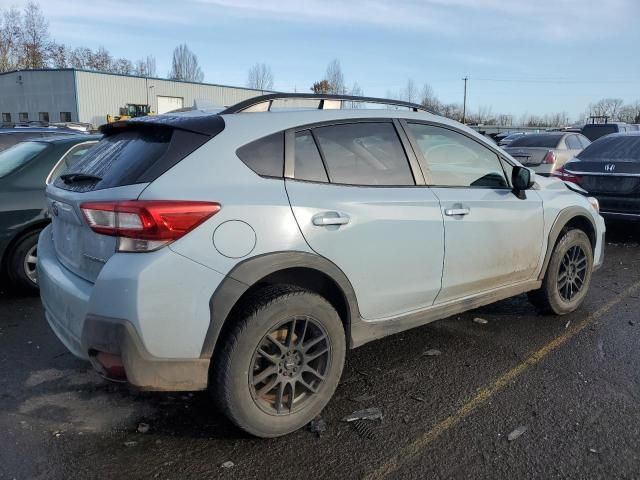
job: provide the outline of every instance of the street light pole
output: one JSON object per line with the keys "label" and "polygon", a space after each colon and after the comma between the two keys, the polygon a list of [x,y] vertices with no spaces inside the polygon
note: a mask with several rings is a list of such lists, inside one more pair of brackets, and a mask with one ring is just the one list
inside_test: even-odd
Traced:
{"label": "street light pole", "polygon": [[466,107],[467,91],[467,87],[468,77],[466,76],[462,79],[464,82],[464,93],[463,108],[462,121],[463,125],[465,123],[466,115]]}

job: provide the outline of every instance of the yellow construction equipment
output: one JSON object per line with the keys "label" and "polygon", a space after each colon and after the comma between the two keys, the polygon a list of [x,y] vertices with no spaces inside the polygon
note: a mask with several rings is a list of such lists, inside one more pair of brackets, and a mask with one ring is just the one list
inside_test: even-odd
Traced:
{"label": "yellow construction equipment", "polygon": [[126,104],[124,108],[120,108],[120,114],[115,116],[108,114],[107,117],[107,123],[110,123],[122,120],[127,120],[131,118],[141,117],[151,115],[155,115],[155,113],[151,111],[149,105],[141,104]]}

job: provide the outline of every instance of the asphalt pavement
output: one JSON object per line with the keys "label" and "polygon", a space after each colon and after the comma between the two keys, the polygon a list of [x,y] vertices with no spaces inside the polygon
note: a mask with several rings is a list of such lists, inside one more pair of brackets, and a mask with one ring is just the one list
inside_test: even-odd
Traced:
{"label": "asphalt pavement", "polygon": [[[262,440],[244,435],[216,411],[207,393],[144,393],[101,380],[86,364],[70,355],[47,327],[38,297],[13,292],[5,285],[0,293],[0,479],[150,478],[173,479],[226,478],[348,479],[515,478],[640,478],[640,225],[609,225],[605,266],[594,275],[590,292],[581,310],[561,318],[537,315],[524,295],[365,345],[349,354],[338,392],[321,416],[326,428],[320,435],[304,429],[280,439]],[[348,423],[340,419],[363,408],[380,408],[383,419]]]}

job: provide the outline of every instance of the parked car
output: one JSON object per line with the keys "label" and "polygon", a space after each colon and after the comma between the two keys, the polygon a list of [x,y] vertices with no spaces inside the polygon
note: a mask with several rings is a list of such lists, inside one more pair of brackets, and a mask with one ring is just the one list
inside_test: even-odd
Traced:
{"label": "parked car", "polygon": [[32,139],[57,136],[65,136],[78,134],[78,132],[66,128],[18,127],[16,128],[0,128],[0,152],[1,152],[21,142]]}
{"label": "parked car", "polygon": [[524,135],[514,140],[505,149],[509,154],[523,165],[532,169],[538,174],[548,176],[556,169],[561,168],[566,162],[580,153],[591,142],[581,134],[554,132],[536,134]]}
{"label": "parked car", "polygon": [[[271,438],[301,428],[322,411],[337,387],[348,348],[527,291],[539,310],[561,315],[574,311],[585,300],[593,269],[602,265],[605,227],[594,200],[571,191],[563,182],[537,176],[474,131],[457,122],[422,111],[418,105],[379,99],[358,99],[370,103],[388,103],[410,109],[322,109],[350,96],[274,94],[246,100],[215,115],[196,112],[142,118],[103,126],[104,139],[46,189],[53,222],[40,234],[38,264],[42,300],[50,327],[73,354],[90,361],[101,374],[150,390],[212,390],[214,399],[235,424],[254,435]],[[321,109],[269,112],[268,105],[281,98],[315,100]]]}
{"label": "parked car", "polygon": [[640,131],[621,134],[611,134],[597,140],[584,150],[577,157],[566,164],[564,168],[557,172],[557,176],[563,180],[575,183],[598,199],[600,203],[602,214],[606,219],[629,220],[640,220]]}
{"label": "parked car", "polygon": [[593,123],[587,124],[582,128],[581,133],[591,141],[597,140],[599,138],[614,133],[623,133],[634,130],[629,125],[623,122],[610,122],[608,123]]}
{"label": "parked car", "polygon": [[508,146],[511,142],[520,137],[526,135],[526,132],[513,132],[501,138],[497,139],[498,145],[502,147]]}
{"label": "parked car", "polygon": [[99,136],[75,135],[59,135],[20,143],[0,153],[0,268],[9,278],[13,285],[28,289],[37,289],[36,263],[37,257],[37,241],[39,234],[49,221],[45,196],[45,182],[50,181],[63,169],[72,164],[89,148],[98,141]]}

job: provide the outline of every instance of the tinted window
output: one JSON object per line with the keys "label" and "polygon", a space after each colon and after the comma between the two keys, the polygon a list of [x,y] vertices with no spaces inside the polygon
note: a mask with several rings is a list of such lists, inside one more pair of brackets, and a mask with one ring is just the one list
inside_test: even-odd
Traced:
{"label": "tinted window", "polygon": [[314,132],[325,161],[329,178],[332,183],[359,185],[380,185],[387,186],[415,184],[405,153],[398,136],[392,123],[355,123],[315,128]]}
{"label": "tinted window", "polygon": [[250,143],[238,149],[236,153],[241,160],[258,175],[273,177],[283,177],[284,165],[284,133],[278,133],[260,139]]}
{"label": "tinted window", "polygon": [[578,139],[576,135],[570,135],[566,137],[565,142],[566,144],[568,149],[574,150],[578,150],[582,149],[582,145]]}
{"label": "tinted window", "polygon": [[24,165],[46,149],[47,149],[49,144],[40,142],[22,142],[0,153],[0,178],[4,177],[15,171],[19,168]]}
{"label": "tinted window", "polygon": [[55,182],[56,187],[76,191],[87,191],[153,181],[212,137],[187,131],[154,125],[130,124],[125,131],[121,128],[113,130],[83,156],[78,160],[71,173],[79,173],[99,177],[100,180],[86,180],[65,184],[59,177]]}
{"label": "tinted window", "polygon": [[556,148],[562,137],[562,134],[530,134],[526,135],[522,135],[512,141],[509,147],[533,147]]}
{"label": "tinted window", "polygon": [[600,160],[604,161],[619,160],[640,161],[640,135],[631,135],[627,136],[614,136],[602,138],[592,143],[579,154],[579,158],[583,160]]}
{"label": "tinted window", "polygon": [[313,137],[310,131],[296,133],[295,146],[295,156],[294,177],[297,179],[312,181],[327,182],[328,178],[321,158]]}
{"label": "tinted window", "polygon": [[439,186],[501,188],[508,186],[499,158],[494,152],[475,141],[461,134],[445,128],[410,123],[409,127],[414,136],[423,155],[426,163],[424,167],[428,182],[432,185]]}
{"label": "tinted window", "polygon": [[591,141],[593,141],[601,137],[609,134],[618,132],[618,126],[615,124],[589,124],[584,126],[581,133]]}

